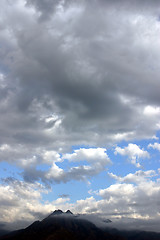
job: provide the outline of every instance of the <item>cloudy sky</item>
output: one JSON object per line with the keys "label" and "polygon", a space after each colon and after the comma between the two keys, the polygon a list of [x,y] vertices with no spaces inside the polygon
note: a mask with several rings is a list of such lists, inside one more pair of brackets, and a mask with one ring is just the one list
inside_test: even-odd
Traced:
{"label": "cloudy sky", "polygon": [[59,208],[63,210],[71,209],[74,213],[95,214],[114,220],[142,222],[145,229],[149,222],[154,231],[160,220],[160,79],[160,7],[159,0],[120,0],[31,0],[0,0],[0,7],[0,213],[0,223],[19,226],[19,222],[31,222]]}

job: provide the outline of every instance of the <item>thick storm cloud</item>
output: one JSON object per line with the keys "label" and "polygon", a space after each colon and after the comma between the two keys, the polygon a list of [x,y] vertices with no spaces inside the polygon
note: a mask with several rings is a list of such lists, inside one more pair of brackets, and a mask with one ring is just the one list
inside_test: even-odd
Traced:
{"label": "thick storm cloud", "polygon": [[[159,118],[159,112],[153,117],[145,113],[145,109],[148,105],[155,109],[159,103],[159,43],[158,39],[160,28],[158,17],[156,1],[152,5],[151,12],[146,1],[146,8],[134,0],[136,8],[134,12],[130,3],[123,1],[121,5],[115,1],[113,5],[107,2],[100,4],[95,0],[89,8],[89,1],[77,3],[71,1],[67,4],[60,2],[54,8],[54,12],[51,6],[52,2],[34,1],[22,2],[18,1],[6,5],[3,0],[1,4],[4,9],[1,19],[2,30],[1,36],[4,58],[1,58],[2,65],[1,74],[1,110],[3,114],[1,125],[3,139],[1,141],[18,143],[39,146],[46,145],[54,149],[62,148],[62,151],[74,144],[99,145],[103,146],[117,140],[149,137],[153,136],[158,128]],[[39,22],[39,11],[45,12],[52,11],[51,17]]]}

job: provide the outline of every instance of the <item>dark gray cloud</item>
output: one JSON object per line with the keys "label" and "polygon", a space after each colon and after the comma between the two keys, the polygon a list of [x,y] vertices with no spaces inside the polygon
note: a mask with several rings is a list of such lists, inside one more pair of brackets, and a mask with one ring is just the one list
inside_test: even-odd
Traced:
{"label": "dark gray cloud", "polygon": [[71,195],[66,194],[62,194],[58,196],[61,198],[67,198]]}
{"label": "dark gray cloud", "polygon": [[[7,1],[1,1],[1,7],[3,11],[0,18],[0,23],[2,30],[0,36],[0,42],[3,47],[0,51],[1,56],[0,61],[0,112],[1,116],[0,131],[1,136],[0,143],[0,154],[1,160],[7,161],[24,169],[23,176],[26,181],[45,180],[47,173],[37,169],[37,165],[44,163],[41,152],[54,150],[58,153],[65,153],[70,151],[73,145],[99,146],[103,147],[122,140],[130,140],[148,138],[153,136],[159,128],[160,111],[155,111],[159,106],[160,101],[159,88],[159,62],[160,58],[159,49],[159,38],[160,22],[158,21],[159,9],[158,1],[146,1],[142,3],[138,1],[76,1],[40,1],[30,0],[22,2],[17,0],[13,3]],[[66,173],[53,178],[59,181],[68,181],[68,179],[82,179],[97,174],[105,169],[105,164],[87,168],[80,164],[76,168],[72,168]],[[153,114],[146,110],[149,105]]]}
{"label": "dark gray cloud", "polygon": [[49,0],[40,0],[42,1],[34,0],[27,0],[26,2],[26,6],[31,7],[33,6],[36,10],[37,11],[40,13],[40,19],[43,20],[47,18],[52,14],[54,13],[54,10],[60,1],[56,0],[55,1]]}

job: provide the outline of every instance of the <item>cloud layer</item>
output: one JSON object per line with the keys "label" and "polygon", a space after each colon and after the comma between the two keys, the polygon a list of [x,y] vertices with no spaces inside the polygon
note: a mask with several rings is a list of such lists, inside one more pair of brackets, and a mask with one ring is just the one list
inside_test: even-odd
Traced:
{"label": "cloud layer", "polygon": [[[2,28],[0,41],[3,48],[1,63],[1,112],[3,116],[1,123],[3,142],[18,143],[30,145],[41,145],[64,150],[72,144],[81,144],[101,145],[120,140],[147,137],[153,136],[158,128],[160,111],[155,111],[154,116],[149,115],[145,108],[156,109],[159,105],[159,69],[158,65],[159,59],[159,37],[160,25],[158,19],[156,3],[152,4],[151,12],[147,1],[146,8],[135,1],[135,12],[125,0],[121,5],[121,12],[117,9],[120,5],[116,0],[114,4],[94,1],[90,8],[88,7],[89,1],[79,3],[70,1],[69,2],[53,6],[51,2],[35,1],[20,2],[16,0],[13,5],[2,1],[1,6],[4,10],[1,19]],[[39,18],[41,14],[51,16],[40,21]],[[3,128],[9,130],[4,132]]]}
{"label": "cloud layer", "polygon": [[115,155],[119,154],[123,156],[128,156],[128,157],[132,164],[133,164],[137,167],[140,167],[141,166],[139,162],[139,160],[145,158],[149,158],[149,153],[143,149],[139,149],[141,148],[135,144],[131,144],[131,143],[126,147],[122,148],[120,147],[116,147],[115,150]]}
{"label": "cloud layer", "polygon": [[[111,178],[115,178],[116,182],[110,186],[104,189],[99,189],[94,192],[90,192],[91,197],[84,199],[78,200],[74,203],[71,203],[68,196],[58,198],[58,199],[51,202],[41,202],[41,194],[47,194],[46,189],[38,183],[33,184],[15,180],[10,178],[5,180],[0,187],[0,197],[1,201],[0,208],[2,214],[0,221],[10,222],[14,228],[17,221],[21,221],[21,224],[26,224],[25,220],[32,221],[37,218],[42,218],[52,211],[59,208],[65,210],[69,209],[75,213],[91,214],[95,214],[101,217],[107,217],[113,220],[113,224],[116,224],[116,219],[120,219],[119,224],[123,226],[123,219],[134,219],[133,228],[139,223],[143,230],[146,226],[146,220],[152,224],[155,224],[150,226],[150,230],[160,231],[156,224],[160,221],[159,203],[160,195],[160,184],[159,173],[156,171],[144,171],[140,170],[132,174],[129,174],[123,177],[120,177],[112,173],[109,174]],[[155,176],[159,176],[156,181],[152,180]],[[102,199],[96,200],[96,195],[97,195]],[[127,228],[130,227],[126,225]]]}
{"label": "cloud layer", "polygon": [[[156,0],[151,5],[147,0],[145,6],[135,1],[133,7],[125,1],[111,3],[107,1],[93,1],[91,6],[89,1],[78,2],[68,1],[46,1],[35,1],[29,0],[25,2],[16,0],[12,3],[1,1],[2,14],[0,20],[2,30],[0,36],[1,49],[0,90],[0,110],[1,118],[0,129],[1,133],[0,148],[2,152],[8,147],[7,154],[0,159],[16,164],[25,165],[24,161],[30,165],[36,164],[36,154],[40,151],[55,151],[59,154],[71,151],[71,146],[80,145],[103,147],[122,140],[129,140],[153,137],[160,126],[159,119],[160,115],[159,104],[159,69],[158,64],[160,56],[159,51],[159,41],[160,23],[158,19],[158,4]],[[24,160],[18,163],[16,153]]]}

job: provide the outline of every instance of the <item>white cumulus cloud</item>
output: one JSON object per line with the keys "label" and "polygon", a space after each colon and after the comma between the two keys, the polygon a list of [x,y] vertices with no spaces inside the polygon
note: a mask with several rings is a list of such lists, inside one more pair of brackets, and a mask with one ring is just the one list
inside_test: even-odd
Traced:
{"label": "white cumulus cloud", "polygon": [[141,166],[139,162],[140,160],[145,158],[149,158],[149,156],[150,156],[148,152],[143,149],[141,149],[138,145],[129,143],[127,147],[122,148],[120,147],[116,147],[115,150],[115,155],[119,154],[123,156],[127,156],[128,158],[131,162],[133,164],[137,167],[140,167]]}
{"label": "white cumulus cloud", "polygon": [[152,148],[157,150],[160,151],[160,144],[156,142],[153,144],[150,143],[148,146],[148,148]]}

